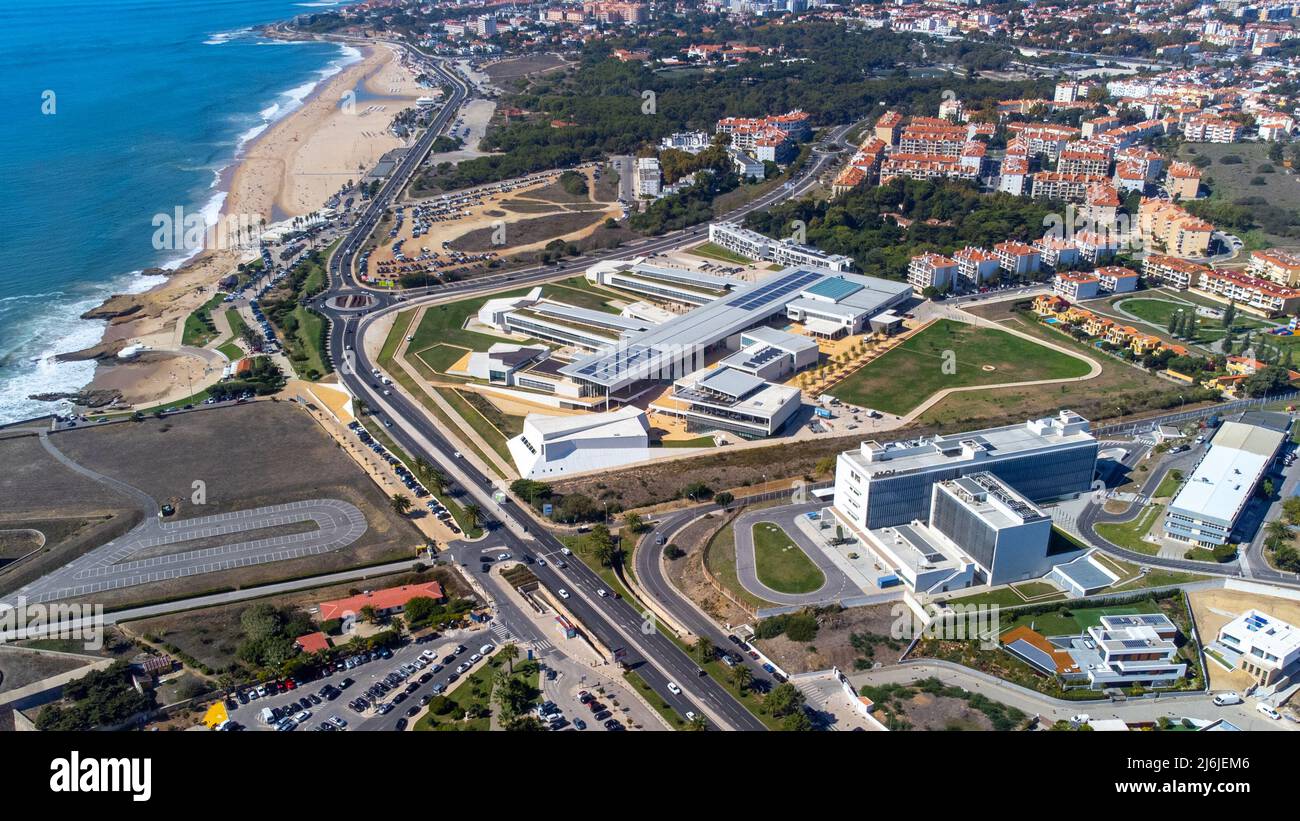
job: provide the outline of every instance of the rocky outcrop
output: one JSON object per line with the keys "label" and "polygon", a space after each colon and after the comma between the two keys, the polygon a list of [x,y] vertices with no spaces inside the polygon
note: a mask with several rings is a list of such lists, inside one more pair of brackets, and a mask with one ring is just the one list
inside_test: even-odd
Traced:
{"label": "rocky outcrop", "polygon": [[115,389],[98,389],[96,390],[86,390],[69,393],[60,392],[56,393],[44,393],[29,395],[29,399],[35,401],[53,402],[58,401],[69,401],[78,406],[89,408],[101,408],[120,402],[123,396],[121,392]]}

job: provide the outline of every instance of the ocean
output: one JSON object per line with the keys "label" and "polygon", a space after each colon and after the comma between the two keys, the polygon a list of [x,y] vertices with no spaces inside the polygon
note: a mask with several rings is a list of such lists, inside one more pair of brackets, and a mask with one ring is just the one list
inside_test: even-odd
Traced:
{"label": "ocean", "polygon": [[57,363],[53,356],[97,344],[105,325],[78,317],[113,293],[144,291],[161,280],[141,273],[145,268],[177,268],[187,257],[184,251],[155,251],[153,216],[173,213],[177,207],[215,217],[222,205],[221,173],[234,163],[243,145],[297,107],[320,82],[361,57],[357,50],[328,43],[287,43],[258,37],[250,28],[337,4],[270,0],[5,0],[0,7],[0,190],[0,424],[67,409],[66,405],[28,400],[32,393],[77,391],[93,378],[93,362]]}

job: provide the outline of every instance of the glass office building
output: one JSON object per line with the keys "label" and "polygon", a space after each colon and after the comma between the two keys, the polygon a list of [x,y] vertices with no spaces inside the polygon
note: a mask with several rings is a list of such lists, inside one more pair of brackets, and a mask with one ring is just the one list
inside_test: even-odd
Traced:
{"label": "glass office building", "polygon": [[1071,411],[1061,411],[1057,416],[999,428],[899,442],[864,442],[859,449],[840,454],[837,463],[834,508],[837,514],[859,530],[892,526],[927,518],[934,484],[985,470],[1034,503],[1069,496],[1089,490],[1093,479],[1099,445],[1086,420]]}

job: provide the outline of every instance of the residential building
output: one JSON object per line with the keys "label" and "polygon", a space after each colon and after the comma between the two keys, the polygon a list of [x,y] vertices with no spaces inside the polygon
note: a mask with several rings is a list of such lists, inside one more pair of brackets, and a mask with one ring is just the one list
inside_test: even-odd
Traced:
{"label": "residential building", "polygon": [[1054,292],[1073,301],[1091,299],[1099,296],[1101,287],[1099,277],[1090,274],[1067,272],[1061,272],[1056,274],[1053,280],[1053,288]]}
{"label": "residential building", "polygon": [[1102,290],[1111,293],[1125,293],[1137,290],[1139,276],[1137,272],[1122,266],[1104,266],[1094,270],[1093,275],[1098,278]]}
{"label": "residential building", "polygon": [[1210,115],[1203,115],[1190,118],[1183,124],[1183,137],[1189,142],[1234,143],[1241,141],[1243,129],[1242,125],[1234,121]]}
{"label": "residential building", "polygon": [[953,259],[958,265],[958,277],[961,283],[968,287],[977,287],[997,277],[1000,271],[1000,262],[997,256],[988,250],[971,246],[967,246],[953,254]]}
{"label": "residential building", "polygon": [[1178,257],[1148,252],[1143,262],[1143,274],[1150,284],[1159,284],[1181,290],[1185,290],[1198,284],[1202,274],[1211,270],[1207,267]]}
{"label": "residential building", "polygon": [[1199,193],[1201,177],[1201,170],[1193,164],[1184,162],[1175,162],[1170,164],[1165,181],[1166,188],[1173,199],[1186,200],[1196,199]]}
{"label": "residential building", "polygon": [[909,263],[907,281],[918,295],[923,294],[928,288],[940,291],[952,288],[955,284],[959,271],[958,263],[953,259],[931,252],[913,257]]}
{"label": "residential building", "polygon": [[1256,609],[1249,609],[1221,627],[1216,642],[1219,647],[1226,648],[1236,656],[1236,667],[1248,673],[1260,686],[1267,687],[1278,683],[1285,678],[1294,679],[1300,665],[1300,630],[1288,623]]}
{"label": "residential building", "polygon": [[1039,253],[1037,249],[1023,243],[1012,241],[1006,241],[995,245],[992,252],[998,258],[1001,268],[1011,276],[1015,278],[1024,278],[1031,277],[1039,271],[1040,265]]}
{"label": "residential building", "polygon": [[639,197],[657,198],[662,192],[662,175],[659,160],[654,157],[643,157],[637,159],[636,174],[636,183],[637,193]]}
{"label": "residential building", "polygon": [[726,249],[752,260],[774,262],[783,266],[795,266],[802,265],[826,268],[837,271],[848,271],[852,266],[852,260],[844,255],[826,254],[810,246],[797,243],[790,239],[774,239],[755,231],[741,227],[738,223],[724,222],[715,222],[709,224],[709,240]]}
{"label": "residential building", "polygon": [[1192,215],[1177,204],[1155,198],[1143,198],[1139,207],[1138,228],[1143,241],[1169,255],[1186,258],[1203,258],[1208,256],[1211,235],[1214,229],[1212,225]]}
{"label": "residential building", "polygon": [[1267,316],[1275,316],[1293,314],[1300,309],[1300,289],[1283,286],[1271,280],[1235,271],[1207,269],[1201,273],[1196,289],[1225,302],[1235,302],[1239,308]]}
{"label": "residential building", "polygon": [[1300,254],[1291,252],[1272,250],[1252,251],[1247,270],[1251,275],[1262,278],[1290,287],[1300,287]]}

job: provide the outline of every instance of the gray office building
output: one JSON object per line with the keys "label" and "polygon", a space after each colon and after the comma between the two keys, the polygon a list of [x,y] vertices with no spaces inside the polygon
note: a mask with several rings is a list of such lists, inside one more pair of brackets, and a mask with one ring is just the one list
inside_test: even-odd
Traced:
{"label": "gray office building", "polygon": [[1087,492],[1092,483],[1099,446],[1086,419],[1070,411],[1062,411],[1056,416],[1004,427],[897,442],[864,442],[859,449],[842,453],[837,462],[834,502],[835,513],[859,531],[903,524],[927,518],[934,484],[981,472],[990,473],[1034,503]]}

